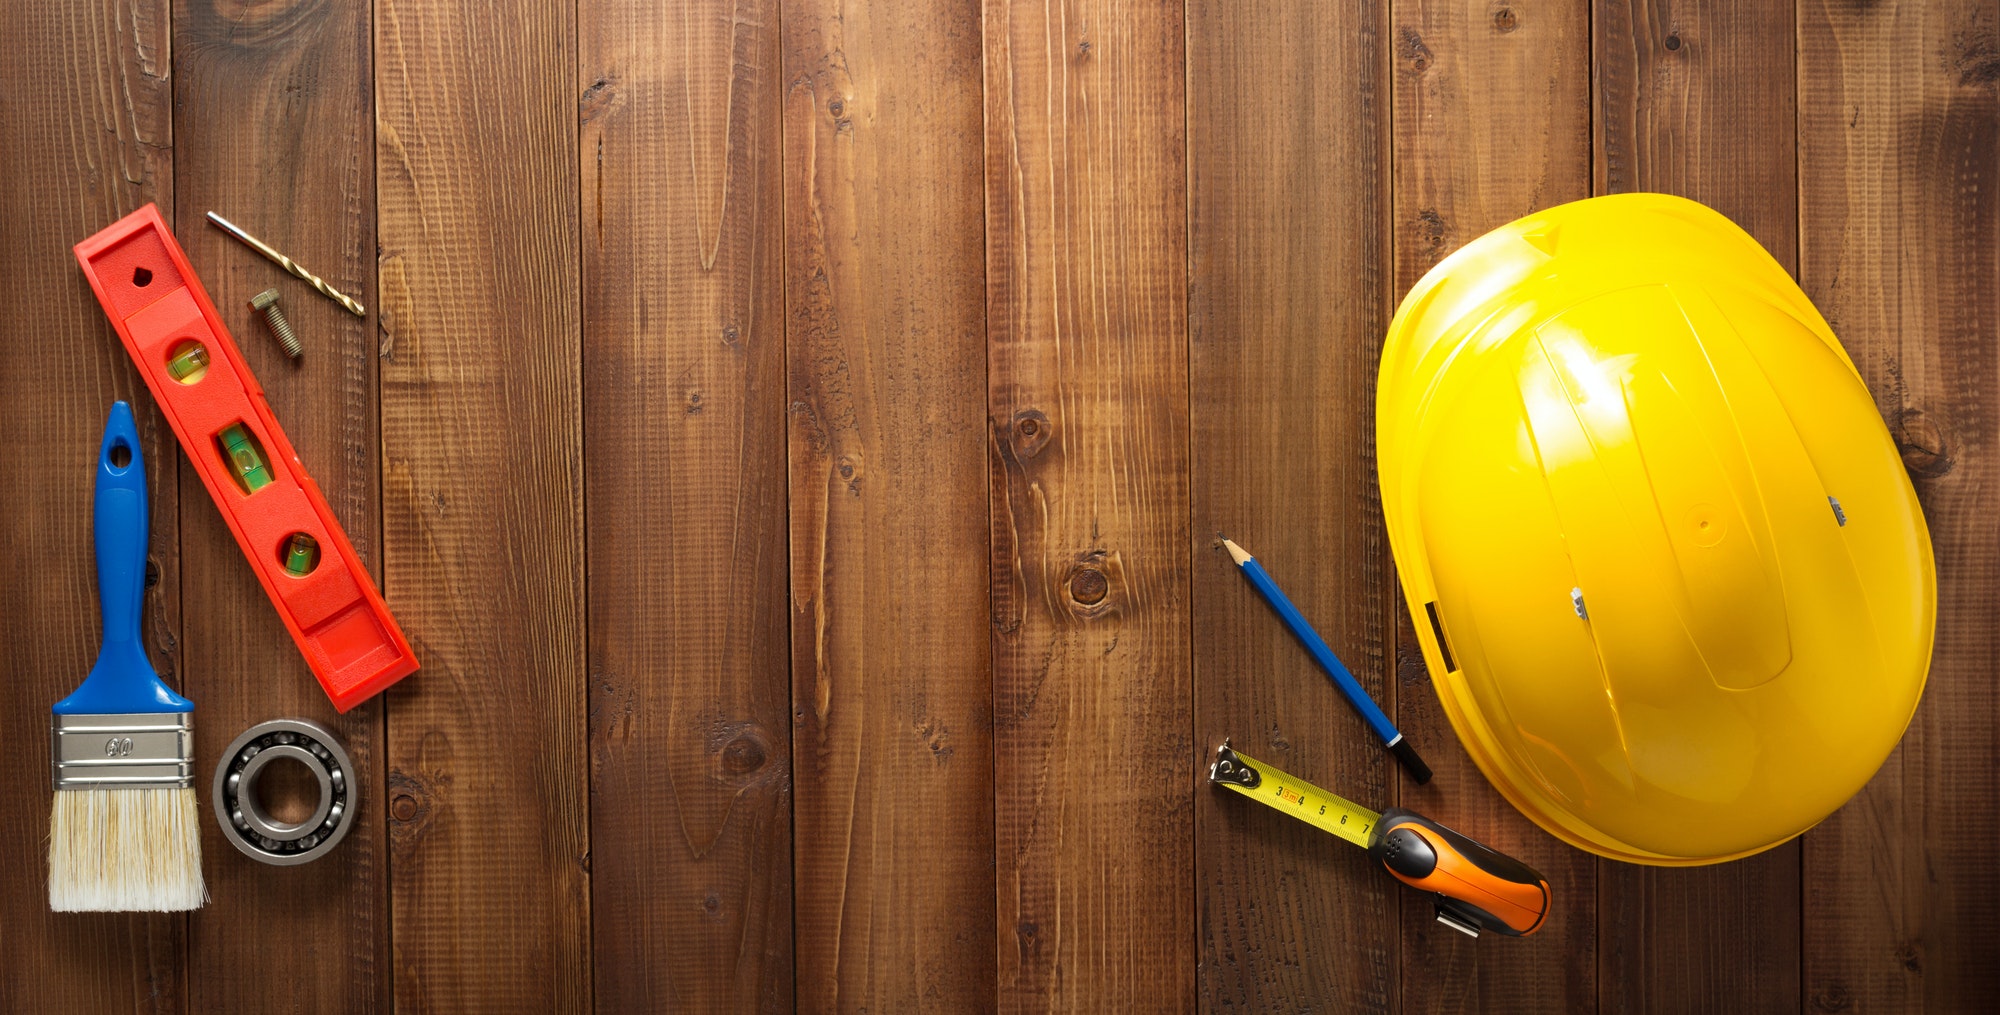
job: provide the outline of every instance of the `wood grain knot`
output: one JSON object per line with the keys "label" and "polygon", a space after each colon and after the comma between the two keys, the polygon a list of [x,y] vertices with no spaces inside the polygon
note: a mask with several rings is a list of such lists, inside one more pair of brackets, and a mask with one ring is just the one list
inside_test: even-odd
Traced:
{"label": "wood grain knot", "polygon": [[1669,34],[1664,41],[1665,48],[1669,51],[1677,51],[1681,48],[1682,42],[1681,38],[1676,34]]}
{"label": "wood grain knot", "polygon": [[1013,443],[1017,457],[1021,459],[1031,458],[1038,454],[1050,439],[1053,427],[1045,413],[1038,409],[1029,408],[1016,413],[1013,422]]}
{"label": "wood grain knot", "polygon": [[621,95],[615,87],[616,79],[614,75],[605,75],[598,78],[580,94],[578,105],[580,123],[589,124],[599,119],[622,103]]}
{"label": "wood grain knot", "polygon": [[1427,263],[1433,263],[1441,257],[1447,240],[1448,228],[1443,216],[1434,208],[1423,208],[1418,211],[1412,224],[1412,230],[1420,254]]}
{"label": "wood grain knot", "polygon": [[1516,30],[1519,26],[1517,14],[1511,7],[1501,6],[1496,9],[1492,16],[1492,22],[1495,30],[1501,33],[1510,33]]}
{"label": "wood grain knot", "polygon": [[1065,605],[1073,618],[1088,622],[1107,617],[1124,610],[1129,592],[1124,579],[1121,556],[1105,549],[1092,549],[1077,556],[1055,586],[1065,594]]}
{"label": "wood grain knot", "polygon": [[711,767],[711,778],[719,782],[746,789],[767,784],[783,778],[785,757],[781,754],[773,755],[772,739],[762,727],[752,721],[716,721],[710,727],[706,741]]}
{"label": "wood grain knot", "polygon": [[722,752],[722,769],[730,775],[739,778],[752,775],[764,766],[768,758],[766,747],[754,733],[746,733],[728,742]]}
{"label": "wood grain knot", "polygon": [[1906,408],[1901,414],[1893,436],[1907,470],[1914,476],[1922,478],[1938,478],[1951,472],[1956,465],[1949,449],[1949,443],[1939,427],[1920,409]]}
{"label": "wood grain knot", "polygon": [[1041,951],[1037,924],[1029,920],[1019,920],[1016,925],[1017,948],[1024,960],[1038,955]]}
{"label": "wood grain knot", "polygon": [[1102,571],[1092,568],[1082,568],[1073,573],[1069,582],[1070,595],[1076,601],[1085,605],[1095,605],[1103,600],[1108,589],[1108,581]]}
{"label": "wood grain knot", "polygon": [[1402,27],[1398,33],[1396,51],[1399,58],[1408,64],[1413,71],[1420,74],[1426,72],[1431,65],[1433,57],[1418,32],[1408,27]]}
{"label": "wood grain knot", "polygon": [[1989,86],[2000,80],[2000,40],[1974,31],[1958,35],[1953,42],[1958,51],[1955,62],[1961,84],[1972,87]]}
{"label": "wood grain knot", "polygon": [[951,730],[939,719],[930,718],[916,724],[915,731],[934,759],[941,765],[947,763],[956,750],[950,743]]}
{"label": "wood grain knot", "polygon": [[1897,949],[1896,957],[1906,970],[1914,974],[1922,975],[1922,953],[1919,945],[1913,941],[1906,941]]}
{"label": "wood grain knot", "polygon": [[430,792],[420,780],[400,771],[391,771],[387,777],[387,784],[391,822],[390,831],[392,838],[403,845],[420,841],[435,813]]}
{"label": "wood grain knot", "polygon": [[1834,982],[1815,992],[1810,999],[1810,1004],[1813,1011],[1827,1013],[1835,1013],[1853,1010],[1854,1002],[1852,994],[1844,983]]}

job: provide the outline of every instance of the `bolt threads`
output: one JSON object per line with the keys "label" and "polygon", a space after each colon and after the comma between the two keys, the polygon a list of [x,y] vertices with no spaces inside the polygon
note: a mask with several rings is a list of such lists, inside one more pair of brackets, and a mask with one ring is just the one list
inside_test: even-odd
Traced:
{"label": "bolt threads", "polygon": [[288,357],[296,359],[302,355],[302,348],[288,321],[275,306],[267,310],[267,322],[274,334],[279,340]]}
{"label": "bolt threads", "polygon": [[289,323],[277,305],[274,303],[264,308],[265,319],[272,333],[279,341],[288,357],[298,359],[302,353],[302,348]]}

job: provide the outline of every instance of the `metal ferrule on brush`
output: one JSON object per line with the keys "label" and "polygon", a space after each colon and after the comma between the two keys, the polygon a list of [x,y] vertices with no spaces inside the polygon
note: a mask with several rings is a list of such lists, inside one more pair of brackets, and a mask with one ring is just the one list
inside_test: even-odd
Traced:
{"label": "metal ferrule on brush", "polygon": [[53,714],[51,723],[53,748],[53,784],[55,789],[176,788],[193,786],[192,712],[157,712],[125,714]]}

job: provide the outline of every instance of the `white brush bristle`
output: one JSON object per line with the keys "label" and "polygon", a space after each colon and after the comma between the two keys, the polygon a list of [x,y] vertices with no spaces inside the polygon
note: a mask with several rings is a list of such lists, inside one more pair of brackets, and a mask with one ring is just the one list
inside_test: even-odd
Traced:
{"label": "white brush bristle", "polygon": [[75,789],[55,791],[51,822],[49,897],[51,909],[60,912],[101,911],[183,911],[199,908],[208,899],[201,867],[198,799],[194,788],[157,787],[153,788]]}

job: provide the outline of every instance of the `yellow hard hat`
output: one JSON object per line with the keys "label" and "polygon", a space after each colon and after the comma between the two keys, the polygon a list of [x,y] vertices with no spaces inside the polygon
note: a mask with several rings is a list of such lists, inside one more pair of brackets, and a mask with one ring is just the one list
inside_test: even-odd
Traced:
{"label": "yellow hard hat", "polygon": [[1432,268],[1401,303],[1386,340],[1378,386],[1378,465],[1389,540],[1437,695],[1467,751],[1501,794],[1554,836],[1607,858],[1661,865],[1707,864],[1754,854],[1801,834],[1847,801],[1877,770],[1906,729],[1925,683],[1935,618],[1935,577],[1928,534],[1916,496],[1870,394],[1828,326],[1776,260],[1721,214],[1682,198],[1636,193],[1574,202],[1519,220],[1477,239]]}

